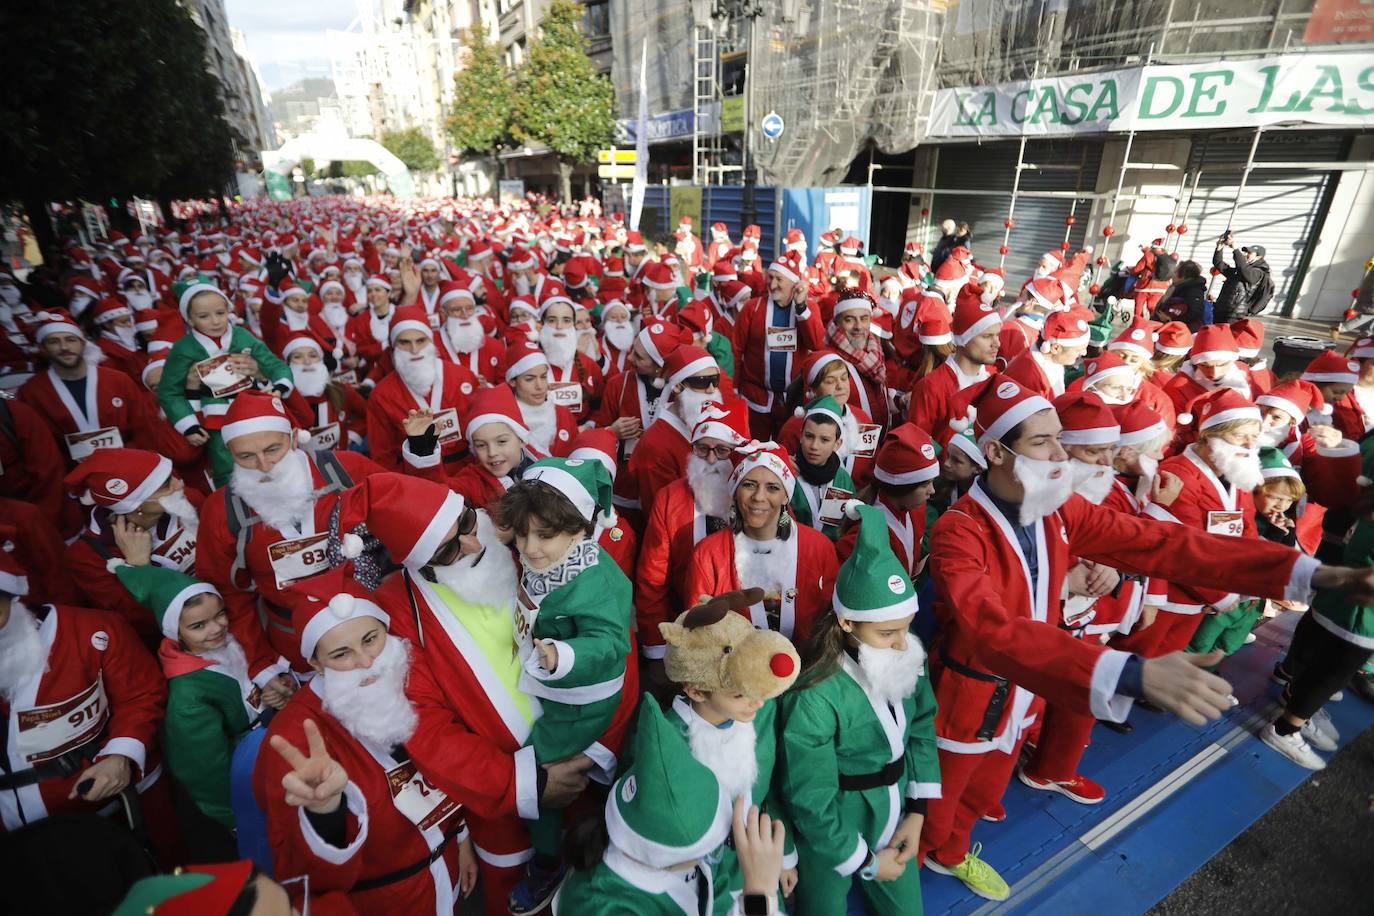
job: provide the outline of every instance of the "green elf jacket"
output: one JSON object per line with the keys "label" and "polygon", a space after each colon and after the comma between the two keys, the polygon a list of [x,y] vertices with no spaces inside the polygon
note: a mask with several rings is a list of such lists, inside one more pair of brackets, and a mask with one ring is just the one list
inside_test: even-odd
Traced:
{"label": "green elf jacket", "polygon": [[[837,540],[840,534],[840,526],[832,524],[820,524],[818,515],[825,488],[820,488],[819,492],[799,477],[796,482],[790,504],[799,523],[820,531],[833,541]],[[856,489],[853,480],[841,464],[829,485],[847,491],[852,495]],[[814,509],[812,505],[813,499],[815,504]]]}
{"label": "green elf jacket", "polygon": [[[1354,645],[1374,650],[1374,606],[1356,604],[1341,592],[1325,591],[1318,594],[1311,608],[1316,623],[1333,634]],[[1343,563],[1356,568],[1374,565],[1374,522],[1362,517],[1356,524],[1344,548]]]}
{"label": "green elf jacket", "polygon": [[556,916],[701,916],[703,904],[713,898],[714,892],[710,868],[704,864],[681,872],[671,872],[646,866],[631,859],[612,846],[608,849],[602,861],[588,871],[571,871],[554,901],[553,912]]}
{"label": "green elf jacket", "polygon": [[196,332],[190,332],[175,342],[169,351],[157,393],[160,406],[176,430],[181,433],[201,422],[197,410],[213,423],[215,417],[222,417],[227,410],[232,398],[216,398],[204,392],[199,400],[199,408],[186,397],[185,379],[193,365],[222,353],[248,353],[257,363],[264,377],[275,385],[284,385],[288,393],[293,387],[292,375],[288,366],[273,354],[267,346],[244,327],[236,325],[229,332],[227,346],[223,340],[217,342]]}

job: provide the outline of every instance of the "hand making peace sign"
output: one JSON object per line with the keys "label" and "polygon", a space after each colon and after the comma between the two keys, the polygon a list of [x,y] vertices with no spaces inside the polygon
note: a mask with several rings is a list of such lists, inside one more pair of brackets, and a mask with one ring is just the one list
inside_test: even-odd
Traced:
{"label": "hand making peace sign", "polygon": [[344,789],[348,781],[348,775],[342,766],[329,755],[323,738],[315,722],[307,718],[303,724],[309,750],[308,757],[279,734],[270,738],[271,747],[294,768],[282,778],[282,785],[286,792],[285,799],[288,804],[301,807],[318,814],[334,811],[338,806]]}

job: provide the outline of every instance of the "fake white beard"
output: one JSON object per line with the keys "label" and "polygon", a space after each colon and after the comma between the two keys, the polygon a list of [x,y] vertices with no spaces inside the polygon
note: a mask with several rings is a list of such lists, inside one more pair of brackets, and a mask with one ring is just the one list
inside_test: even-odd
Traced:
{"label": "fake white beard", "polygon": [[466,602],[483,607],[509,607],[514,600],[518,578],[515,562],[509,550],[496,535],[495,527],[485,510],[476,510],[477,524],[476,535],[484,550],[478,553],[466,555],[450,565],[432,567],[436,579]]}
{"label": "fake white beard", "polygon": [[124,298],[127,304],[135,311],[152,308],[153,304],[153,299],[150,291],[132,291],[124,293]]}
{"label": "fake white beard", "polygon": [[137,332],[132,326],[111,325],[102,327],[102,335],[128,350],[133,351],[138,349]]}
{"label": "fake white beard", "polygon": [[329,374],[326,366],[323,362],[311,364],[292,364],[290,368],[296,389],[304,396],[310,398],[317,397],[323,393],[329,381]]}
{"label": "fake white beard", "polygon": [[758,774],[756,747],[756,733],[752,722],[733,721],[728,727],[719,728],[697,715],[687,716],[689,746],[693,757],[715,775],[725,798],[731,802],[740,795],[750,796]]}
{"label": "fake white beard", "polygon": [[1249,384],[1243,371],[1239,369],[1238,364],[1233,364],[1230,370],[1223,376],[1217,380],[1208,379],[1195,372],[1192,373],[1193,379],[1205,389],[1211,391],[1223,387],[1230,387],[1248,395],[1249,389]]}
{"label": "fake white beard", "polygon": [[598,338],[593,330],[587,329],[578,332],[578,341],[577,348],[579,352],[584,354],[595,361],[599,361],[601,355],[600,344]]}
{"label": "fake white beard", "polygon": [[548,453],[557,430],[557,417],[555,407],[551,400],[546,399],[542,405],[529,405],[522,401],[518,401],[523,421],[530,432],[530,441],[540,452]]}
{"label": "fake white beard", "polygon": [[1051,273],[1053,272],[1053,269],[1043,267],[1038,265],[1034,272],[1034,278],[1039,279],[1047,277]]}
{"label": "fake white beard", "polygon": [[89,367],[96,366],[104,362],[106,357],[102,349],[95,342],[87,341],[83,353],[83,359]]}
{"label": "fake white beard", "polygon": [[531,287],[529,279],[523,275],[517,275],[513,278],[516,294],[522,296],[529,295]]}
{"label": "fake white beard", "polygon": [[628,321],[609,321],[604,323],[603,330],[606,342],[612,347],[619,351],[626,351],[632,346],[636,332],[632,324]]}
{"label": "fake white beard", "polygon": [[1262,429],[1259,435],[1259,443],[1261,446],[1276,447],[1280,447],[1288,437],[1290,426],[1284,424],[1284,426]]}
{"label": "fake white beard", "polygon": [[362,292],[365,282],[362,272],[345,272],[344,277],[344,284],[356,293],[362,298]]}
{"label": "fake white beard", "polygon": [[562,368],[570,366],[574,360],[577,350],[577,338],[575,330],[554,329],[550,326],[546,325],[540,328],[539,336],[540,346],[552,365]]}
{"label": "fake white beard", "polygon": [[737,575],[743,589],[762,588],[766,596],[777,596],[792,577],[793,570],[788,567],[795,564],[795,554],[787,549],[785,542],[775,539],[765,542],[755,540],[742,532],[735,534],[735,559]]}
{"label": "fake white beard", "polygon": [[925,651],[919,640],[913,635],[908,635],[906,648],[901,650],[890,648],[875,648],[859,641],[858,648],[858,665],[863,672],[876,699],[893,706],[914,692],[925,658]]}
{"label": "fake white beard", "polygon": [[302,331],[307,329],[309,322],[309,315],[308,311],[298,312],[288,307],[283,307],[283,314],[285,322],[289,330],[294,331]]}
{"label": "fake white beard", "polygon": [[253,511],[275,529],[293,528],[313,510],[315,499],[310,463],[304,452],[299,449],[293,449],[266,474],[236,465],[232,471],[231,486],[234,493],[244,500]]}
{"label": "fake white beard", "polygon": [[1264,480],[1257,450],[1244,448],[1233,445],[1221,439],[1213,439],[1207,446],[1208,456],[1217,467],[1224,478],[1240,490],[1250,491],[1262,484]]}
{"label": "fake white beard", "polygon": [[1055,461],[1036,459],[1017,453],[1014,459],[1013,470],[1015,478],[1023,486],[1024,496],[1021,504],[1019,521],[1022,526],[1030,525],[1055,511],[1064,504],[1073,493],[1074,483],[1070,463],[1066,461]]}
{"label": "fake white beard", "polygon": [[475,318],[464,319],[448,318],[445,324],[445,329],[450,343],[457,352],[464,354],[468,354],[478,351],[481,347],[485,336],[480,322]]}
{"label": "fake white beard", "polygon": [[1143,505],[1148,501],[1152,490],[1154,478],[1158,468],[1159,460],[1140,451],[1137,456],[1137,462],[1140,470],[1140,474],[1137,480],[1135,494],[1137,501]]}
{"label": "fake white beard", "polygon": [[437,379],[437,357],[433,345],[428,345],[418,354],[412,354],[393,349],[393,361],[397,372],[410,390],[420,396],[428,395]]}
{"label": "fake white beard", "polygon": [[696,503],[702,512],[709,516],[725,518],[729,515],[731,496],[729,485],[729,479],[732,469],[730,462],[717,460],[714,464],[710,463],[693,453],[689,453],[687,468],[687,481]]}
{"label": "fake white beard", "polygon": [[10,616],[5,626],[0,629],[0,695],[8,702],[12,702],[18,689],[46,668],[47,656],[39,631],[39,621],[17,596],[11,599]]}
{"label": "fake white beard", "polygon": [[157,499],[165,511],[174,517],[179,525],[194,535],[198,529],[198,515],[196,509],[187,496],[184,489],[178,489]]}
{"label": "fake white beard", "polygon": [[676,396],[678,414],[689,430],[696,424],[709,404],[718,404],[722,403],[720,391],[709,393],[700,393],[692,389],[684,387]]}
{"label": "fake white beard", "polygon": [[985,290],[980,293],[980,303],[991,305],[1000,298],[1001,292],[1001,289]]}
{"label": "fake white beard", "polygon": [[1112,467],[1087,463],[1072,457],[1070,462],[1073,491],[1078,493],[1094,505],[1100,505],[1111,490],[1115,474]]}
{"label": "fake white beard", "polygon": [[411,660],[409,642],[399,637],[388,636],[384,647],[370,667],[341,671],[326,668],[323,673],[323,708],[332,715],[356,738],[367,741],[388,749],[407,740],[413,735],[419,719],[404,691]]}
{"label": "fake white beard", "polygon": [[327,324],[337,333],[341,333],[349,317],[348,309],[340,302],[330,301],[324,303],[321,314]]}
{"label": "fake white beard", "polygon": [[224,648],[218,649],[209,649],[202,652],[201,656],[214,662],[226,672],[233,676],[242,683],[248,679],[248,669],[246,655],[241,645],[231,633]]}

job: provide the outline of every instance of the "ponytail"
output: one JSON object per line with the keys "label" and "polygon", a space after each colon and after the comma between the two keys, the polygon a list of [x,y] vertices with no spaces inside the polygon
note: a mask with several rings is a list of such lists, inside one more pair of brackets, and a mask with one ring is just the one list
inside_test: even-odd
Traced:
{"label": "ponytail", "polygon": [[838,671],[841,654],[845,651],[847,635],[840,626],[838,617],[830,610],[821,616],[812,634],[801,648],[802,670],[799,680],[804,688],[814,686],[823,681]]}

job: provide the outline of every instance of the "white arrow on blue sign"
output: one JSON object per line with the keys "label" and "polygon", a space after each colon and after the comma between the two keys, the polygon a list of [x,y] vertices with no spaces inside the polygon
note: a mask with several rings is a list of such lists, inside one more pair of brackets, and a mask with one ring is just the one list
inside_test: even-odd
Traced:
{"label": "white arrow on blue sign", "polygon": [[761,123],[761,130],[764,136],[771,140],[775,140],[781,136],[784,130],[785,125],[782,117],[774,111],[770,111],[763,119]]}

